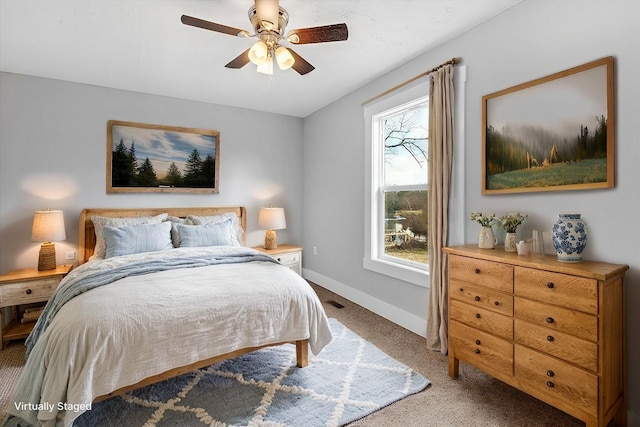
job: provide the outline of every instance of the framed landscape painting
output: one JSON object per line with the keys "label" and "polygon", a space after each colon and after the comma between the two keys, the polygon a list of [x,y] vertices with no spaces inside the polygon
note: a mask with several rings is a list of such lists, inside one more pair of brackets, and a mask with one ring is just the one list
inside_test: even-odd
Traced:
{"label": "framed landscape painting", "polygon": [[107,173],[106,180],[108,193],[134,192],[164,192],[219,193],[219,166],[220,158],[219,147],[220,141],[219,132],[212,130],[167,126],[111,120],[107,124]]}
{"label": "framed landscape painting", "polygon": [[482,142],[482,194],[493,194],[523,192],[609,188],[614,186],[614,57],[607,57],[586,64],[484,96],[482,102],[483,137]]}

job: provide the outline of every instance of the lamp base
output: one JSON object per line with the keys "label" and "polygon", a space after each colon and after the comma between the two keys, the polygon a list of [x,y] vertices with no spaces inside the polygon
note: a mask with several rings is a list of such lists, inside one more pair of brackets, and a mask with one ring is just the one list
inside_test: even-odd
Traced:
{"label": "lamp base", "polygon": [[55,244],[50,242],[46,242],[41,245],[39,253],[38,266],[38,270],[41,271],[51,270],[56,268]]}
{"label": "lamp base", "polygon": [[267,230],[265,234],[265,241],[264,245],[265,249],[269,250],[278,248],[277,247],[277,235],[275,230]]}

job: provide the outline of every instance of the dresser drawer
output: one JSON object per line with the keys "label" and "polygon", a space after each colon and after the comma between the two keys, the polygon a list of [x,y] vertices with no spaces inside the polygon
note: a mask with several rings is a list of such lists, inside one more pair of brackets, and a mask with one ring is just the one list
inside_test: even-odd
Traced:
{"label": "dresser drawer", "polygon": [[571,335],[528,323],[519,319],[514,319],[514,339],[516,343],[522,344],[545,353],[552,355],[590,370],[596,373],[598,368],[597,359],[598,352],[596,343],[577,338]]}
{"label": "dresser drawer", "polygon": [[515,273],[514,294],[547,303],[574,309],[593,314],[597,314],[598,308],[597,280],[521,267],[515,267]]}
{"label": "dresser drawer", "polygon": [[514,297],[514,313],[515,317],[537,325],[547,327],[549,329],[567,333],[574,336],[595,342],[598,340],[598,317],[577,311],[538,302],[518,297]]}
{"label": "dresser drawer", "polygon": [[509,342],[463,324],[452,319],[449,326],[449,344],[452,348],[456,358],[462,360],[491,374],[497,373],[503,375],[513,376],[513,344]]}
{"label": "dresser drawer", "polygon": [[515,344],[515,377],[523,390],[530,393],[548,403],[557,406],[558,401],[581,409],[593,415],[597,415],[598,376],[587,372],[535,351]]}
{"label": "dresser drawer", "polygon": [[471,305],[465,303],[460,301],[451,300],[450,309],[450,318],[468,325],[509,340],[513,340],[513,318],[509,317]]}
{"label": "dresser drawer", "polygon": [[513,299],[512,294],[507,294],[484,287],[480,286],[476,286],[468,283],[457,280],[450,280],[450,298],[466,302],[474,306],[480,307],[506,315],[513,316]]}
{"label": "dresser drawer", "polygon": [[455,255],[449,256],[449,273],[451,279],[455,279],[474,284],[481,285],[505,292],[513,293],[513,267],[509,265],[500,263]]}
{"label": "dresser drawer", "polygon": [[0,288],[0,307],[25,304],[44,301],[47,301],[53,293],[60,281],[58,278],[48,278],[43,279],[4,284]]}

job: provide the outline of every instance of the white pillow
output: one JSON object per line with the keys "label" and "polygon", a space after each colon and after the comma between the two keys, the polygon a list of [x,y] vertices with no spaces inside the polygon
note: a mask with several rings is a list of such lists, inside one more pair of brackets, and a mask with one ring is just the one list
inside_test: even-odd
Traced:
{"label": "white pillow", "polygon": [[173,249],[170,232],[172,227],[168,221],[155,224],[142,224],[127,226],[116,227],[110,226],[104,226],[102,230],[106,246],[105,258],[139,253],[150,252]]}
{"label": "white pillow", "polygon": [[180,241],[178,231],[175,224],[179,224],[194,225],[190,219],[173,216],[169,216],[164,220],[172,224],[171,231],[171,239],[174,247],[180,247]]}
{"label": "white pillow", "polygon": [[223,222],[231,219],[231,226],[235,231],[234,242],[233,246],[243,246],[243,230],[238,221],[238,216],[233,212],[230,212],[211,216],[203,216],[187,215],[186,220],[195,225],[214,224]]}
{"label": "white pillow", "polygon": [[95,216],[90,217],[94,225],[96,241],[94,252],[90,259],[100,258],[104,258],[106,253],[106,246],[103,234],[103,227],[108,226],[116,227],[143,224],[153,224],[162,222],[168,215],[166,212],[155,216],[139,217],[116,218]]}
{"label": "white pillow", "polygon": [[196,247],[219,246],[236,246],[237,238],[235,230],[230,219],[222,222],[196,225],[175,224],[180,239],[179,244],[180,247]]}

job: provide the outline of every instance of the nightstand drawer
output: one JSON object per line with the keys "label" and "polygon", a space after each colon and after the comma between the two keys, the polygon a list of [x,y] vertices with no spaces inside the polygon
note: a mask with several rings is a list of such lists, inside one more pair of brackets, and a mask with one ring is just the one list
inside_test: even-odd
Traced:
{"label": "nightstand drawer", "polygon": [[0,287],[0,307],[26,304],[36,302],[47,301],[53,293],[60,281],[60,279],[56,277],[30,281],[24,281],[14,284],[8,283]]}
{"label": "nightstand drawer", "polygon": [[300,252],[292,252],[290,253],[284,253],[271,256],[274,258],[279,262],[284,265],[296,264],[300,262]]}

